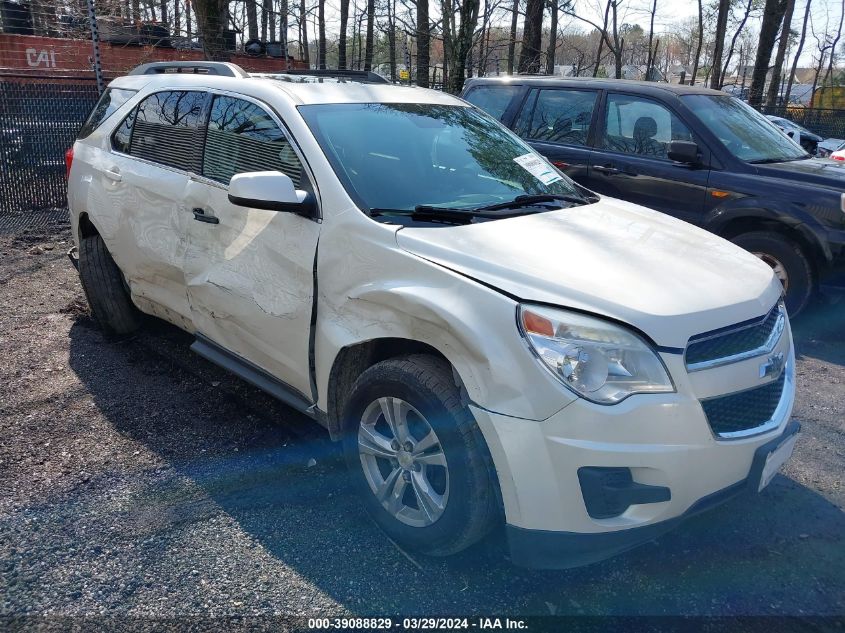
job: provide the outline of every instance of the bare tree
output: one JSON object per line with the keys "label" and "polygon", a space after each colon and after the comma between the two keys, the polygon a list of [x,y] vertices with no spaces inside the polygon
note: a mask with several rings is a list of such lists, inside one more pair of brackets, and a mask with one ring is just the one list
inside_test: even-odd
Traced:
{"label": "bare tree", "polygon": [[307,30],[307,21],[306,0],[300,0],[300,14],[299,18],[300,26],[300,42],[303,61],[308,65],[310,65],[309,45]]}
{"label": "bare tree", "polygon": [[842,3],[842,8],[840,12],[840,19],[835,38],[833,40],[830,47],[830,54],[827,71],[826,72],[824,82],[826,83],[831,80],[833,67],[836,57],[836,50],[841,37],[843,25],[843,20],[845,20],[845,0]]}
{"label": "bare tree", "polygon": [[791,31],[791,25],[795,3],[795,0],[787,0],[787,5],[783,20],[780,38],[776,54],[769,86],[766,97],[766,105],[772,106],[776,105],[779,88],[781,83],[782,70]]}
{"label": "bare tree", "polygon": [[724,85],[725,80],[727,73],[728,67],[735,51],[736,42],[742,33],[752,9],[753,0],[748,0],[743,15],[737,28],[733,35],[727,56],[725,58],[720,74],[720,84]]}
{"label": "bare tree", "polygon": [[526,0],[525,18],[523,24],[523,35],[518,67],[520,73],[538,73],[542,54],[541,45],[544,4],[543,0]]}
{"label": "bare tree", "polygon": [[340,0],[340,29],[338,45],[338,69],[347,69],[347,30],[349,14],[349,6],[350,0]]}
{"label": "bare tree", "polygon": [[417,7],[416,18],[417,63],[416,81],[418,86],[425,87],[429,87],[430,43],[429,0],[416,0]]}
{"label": "bare tree", "polygon": [[712,71],[710,87],[717,90],[721,88],[721,69],[725,35],[727,28],[727,22],[731,6],[731,0],[719,0],[713,56],[711,66]]}
{"label": "bare tree", "polygon": [[[194,5],[197,16],[198,26],[202,34],[202,41],[205,59],[220,61],[228,61],[229,55],[226,48],[224,35],[228,21],[228,0],[196,0]],[[188,15],[185,19],[190,20]]]}
{"label": "bare tree", "polygon": [[694,85],[695,83],[698,71],[702,46],[704,38],[703,11],[702,0],[698,0],[698,31],[697,46],[693,66],[692,75],[690,81],[690,85]]}
{"label": "bare tree", "polygon": [[317,67],[320,69],[326,69],[326,50],[325,15],[325,0],[318,0],[318,46]]}
{"label": "bare tree", "polygon": [[444,65],[448,65],[449,71],[446,87],[447,91],[456,94],[460,93],[466,76],[466,61],[473,44],[473,36],[475,32],[478,20],[480,7],[479,0],[459,0],[458,4],[453,4],[452,0],[443,0]]}
{"label": "bare tree", "polygon": [[510,36],[508,44],[507,71],[507,75],[512,75],[514,71],[515,55],[515,49],[518,25],[519,7],[519,0],[513,0],[511,15],[511,19]]}
{"label": "bare tree", "polygon": [[258,39],[259,35],[258,28],[258,21],[256,0],[246,0],[245,5],[247,16],[247,25],[248,31],[247,35],[249,40]]}
{"label": "bare tree", "polygon": [[550,14],[551,21],[549,35],[549,43],[547,52],[546,67],[546,75],[554,75],[555,60],[557,48],[558,32],[558,13],[559,7],[558,0],[551,0],[550,5]]}
{"label": "bare tree", "polygon": [[793,61],[784,96],[784,99],[788,104],[799,60],[803,51],[806,38],[806,32],[810,14],[811,4],[811,0],[807,0],[802,24],[802,28],[796,52]]}
{"label": "bare tree", "polygon": [[372,70],[373,55],[374,49],[374,32],[375,10],[375,0],[367,0],[367,24],[365,48],[364,66],[364,70],[368,71]]}
{"label": "bare tree", "polygon": [[754,67],[748,101],[750,105],[759,106],[762,100],[763,91],[767,76],[772,52],[777,35],[786,10],[787,0],[766,0],[763,15]]}
{"label": "bare tree", "polygon": [[648,53],[646,65],[646,80],[651,80],[656,54],[656,49],[654,45],[654,23],[657,5],[657,0],[653,0],[650,14],[650,18],[648,42]]}

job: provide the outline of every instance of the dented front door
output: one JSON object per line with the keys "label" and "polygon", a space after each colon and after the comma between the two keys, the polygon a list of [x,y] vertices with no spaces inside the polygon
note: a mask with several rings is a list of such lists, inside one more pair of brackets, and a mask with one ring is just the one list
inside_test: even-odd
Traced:
{"label": "dented front door", "polygon": [[189,181],[185,213],[189,216],[185,271],[188,298],[192,316],[197,332],[267,371],[311,400],[308,353],[313,292],[313,268],[320,226],[316,221],[290,213],[246,208],[234,205],[228,201],[226,185],[196,176]]}

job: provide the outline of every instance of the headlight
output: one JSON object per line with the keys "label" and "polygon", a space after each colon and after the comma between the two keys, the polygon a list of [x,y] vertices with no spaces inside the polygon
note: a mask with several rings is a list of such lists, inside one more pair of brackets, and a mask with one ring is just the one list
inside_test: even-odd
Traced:
{"label": "headlight", "polygon": [[598,404],[615,404],[636,393],[674,393],[674,386],[661,360],[653,349],[638,335],[611,322],[573,312],[531,305],[520,305],[519,310],[519,323],[521,332],[540,361],[568,388],[580,396]]}

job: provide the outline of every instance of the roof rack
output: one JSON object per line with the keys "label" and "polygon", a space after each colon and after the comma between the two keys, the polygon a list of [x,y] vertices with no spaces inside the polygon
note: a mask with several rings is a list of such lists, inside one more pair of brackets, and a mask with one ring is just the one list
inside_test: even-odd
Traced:
{"label": "roof rack", "polygon": [[171,62],[154,62],[142,64],[134,68],[128,75],[145,75],[178,73],[191,74],[202,74],[243,78],[251,76],[239,66],[235,64],[224,62],[194,61],[173,61]]}
{"label": "roof rack", "polygon": [[286,70],[273,71],[269,74],[276,74],[319,77],[342,79],[346,79],[363,83],[390,83],[387,79],[376,73],[369,71],[365,71],[341,69],[290,69]]}

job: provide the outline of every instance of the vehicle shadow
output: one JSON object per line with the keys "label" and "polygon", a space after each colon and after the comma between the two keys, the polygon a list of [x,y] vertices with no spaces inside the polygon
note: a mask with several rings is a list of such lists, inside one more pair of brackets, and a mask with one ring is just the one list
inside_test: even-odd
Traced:
{"label": "vehicle shadow", "polygon": [[841,300],[837,302],[824,297],[818,297],[791,323],[797,353],[799,357],[808,357],[840,365],[845,364],[845,340],[842,335],[845,330],[845,303]]}
{"label": "vehicle shadow", "polygon": [[687,524],[659,540],[605,562],[574,570],[532,571],[514,567],[507,559],[501,532],[469,551],[445,560],[402,553],[365,517],[350,490],[337,448],[316,424],[187,351],[191,337],[158,322],[133,339],[109,343],[80,316],[70,331],[70,365],[117,432],[144,445],[177,473],[175,477],[148,477],[129,507],[114,510],[114,523],[140,540],[157,533],[168,533],[219,512],[225,513],[270,554],[349,610],[361,614],[443,615],[458,614],[727,614],[772,613],[805,614],[834,612],[845,593],[845,580],[839,572],[845,567],[845,516],[840,509],[815,492],[780,475],[762,495],[738,499]]}

